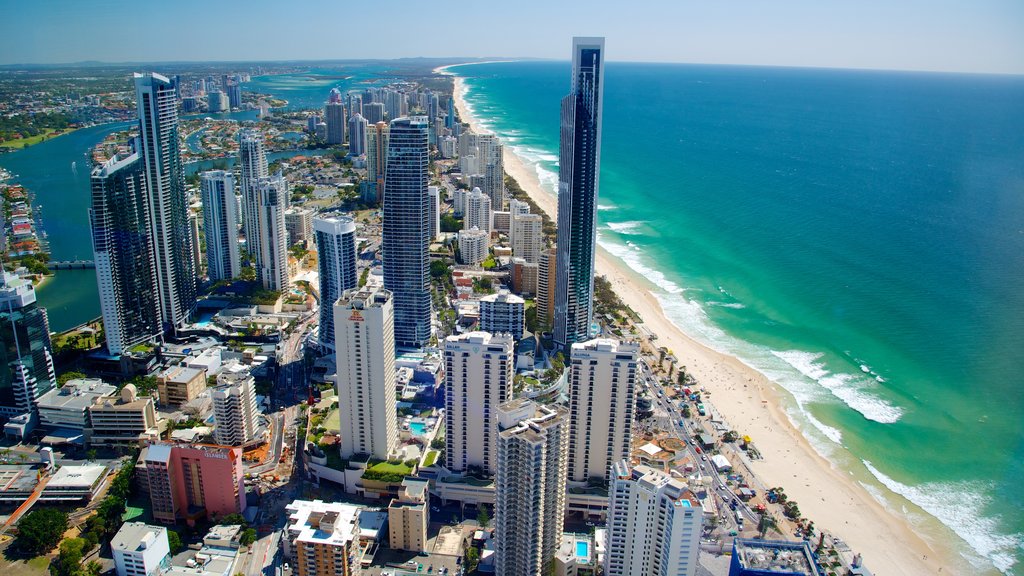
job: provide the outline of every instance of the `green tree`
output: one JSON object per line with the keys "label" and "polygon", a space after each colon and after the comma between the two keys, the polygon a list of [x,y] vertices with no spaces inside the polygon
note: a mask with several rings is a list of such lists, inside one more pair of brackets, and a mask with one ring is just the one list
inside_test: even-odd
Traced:
{"label": "green tree", "polygon": [[217,522],[218,525],[240,525],[244,527],[249,525],[248,524],[242,515],[237,513],[234,513],[226,515]]}
{"label": "green tree", "polygon": [[66,383],[71,380],[76,379],[86,378],[86,375],[83,373],[75,371],[68,371],[70,372],[65,372],[57,376],[57,385],[62,386]]}
{"label": "green tree", "polygon": [[481,505],[477,517],[477,521],[482,528],[486,529],[489,525],[490,521],[490,516],[488,511],[486,505]]}
{"label": "green tree", "polygon": [[167,533],[170,550],[171,554],[176,554],[182,550],[183,544],[180,535],[177,531],[169,529]]}
{"label": "green tree", "polygon": [[466,550],[464,563],[466,568],[466,574],[471,573],[476,570],[479,563],[479,551],[476,547],[472,546]]}
{"label": "green tree", "polygon": [[66,513],[52,508],[42,508],[31,511],[18,522],[18,535],[17,544],[20,549],[37,556],[45,554],[57,546],[68,527],[68,517]]}
{"label": "green tree", "polygon": [[450,271],[450,266],[444,260],[432,260],[430,263],[430,273],[432,278],[436,280],[444,278]]}
{"label": "green tree", "polygon": [[244,546],[249,546],[255,542],[257,537],[256,529],[250,528],[246,528],[242,533],[240,539],[240,543]]}
{"label": "green tree", "polygon": [[457,232],[462,229],[463,224],[463,220],[454,216],[455,215],[448,213],[450,214],[442,214],[440,220],[440,228],[442,232],[452,233]]}
{"label": "green tree", "polygon": [[81,563],[87,544],[86,540],[79,538],[71,538],[61,541],[59,548],[59,554],[51,566],[51,573],[55,576],[82,576],[82,568]]}

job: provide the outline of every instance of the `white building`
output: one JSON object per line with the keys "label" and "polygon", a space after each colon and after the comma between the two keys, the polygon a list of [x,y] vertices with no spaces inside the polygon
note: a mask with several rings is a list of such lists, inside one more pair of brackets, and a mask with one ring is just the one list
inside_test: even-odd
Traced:
{"label": "white building", "polygon": [[356,226],[354,220],[346,216],[319,216],[313,220],[318,255],[320,307],[320,317],[318,343],[322,352],[329,353],[334,351],[334,341],[335,333],[333,304],[345,291],[357,287],[358,280],[357,267],[357,259]]}
{"label": "white building", "polygon": [[97,399],[108,397],[116,394],[117,388],[98,379],[71,379],[61,387],[52,389],[38,398],[37,403],[40,425],[55,429],[61,428],[78,431],[84,430],[88,425],[88,408],[95,403]]}
{"label": "white building", "polygon": [[474,228],[484,231],[491,231],[491,199],[478,188],[474,188],[466,199],[463,227],[464,230],[470,230]]}
{"label": "white building", "polygon": [[476,265],[481,263],[488,258],[489,242],[489,233],[475,228],[459,231],[458,240],[459,254],[461,263],[469,265]]}
{"label": "white building", "polygon": [[169,566],[170,547],[166,527],[154,526],[139,522],[125,522],[110,542],[111,548],[116,570],[118,576],[156,576]]}
{"label": "white building", "polygon": [[572,344],[569,365],[569,405],[571,416],[569,439],[569,482],[586,482],[592,479],[607,481],[614,462],[630,457],[637,363],[639,348],[636,343],[620,343],[611,339],[597,339],[586,342]]}
{"label": "white building", "polygon": [[302,576],[351,575],[358,574],[365,555],[373,555],[377,548],[384,522],[387,517],[386,512],[364,510],[358,505],[333,502],[295,500],[287,506],[288,521],[281,540],[284,557],[293,563],[293,574]]}
{"label": "white building", "polygon": [[157,418],[153,398],[146,396],[140,397],[134,384],[126,384],[117,396],[97,398],[88,409],[88,426],[85,430],[85,442],[90,445],[137,444],[148,439],[159,439],[159,431],[157,427]]}
{"label": "white building", "polygon": [[497,408],[511,398],[514,373],[514,339],[508,334],[490,334],[486,332],[472,332],[466,334],[449,336],[445,342],[445,396],[446,402],[445,443],[446,467],[451,471],[464,472],[471,466],[479,467],[488,474],[495,474],[497,462]]}
{"label": "white building", "polygon": [[313,210],[296,207],[292,207],[285,211],[285,222],[288,238],[289,245],[294,245],[300,242],[310,241],[312,233]]}
{"label": "white building", "polygon": [[289,287],[287,230],[285,223],[285,213],[287,206],[288,187],[287,182],[281,174],[259,179],[257,183],[259,202],[257,221],[259,240],[259,254],[257,274],[266,290],[284,291]]}
{"label": "white building", "polygon": [[262,178],[268,178],[269,174],[262,133],[249,129],[240,130],[239,144],[240,192],[241,198],[243,227],[246,239],[246,249],[257,270],[259,269],[260,249],[259,227],[260,199],[258,182]]}
{"label": "white building", "polygon": [[664,574],[691,576],[696,572],[702,527],[703,511],[700,503],[685,484],[658,470],[645,466],[637,466],[631,470],[625,460],[615,463],[609,493],[606,552],[604,562],[605,574],[609,576],[656,576]]}
{"label": "white building", "polygon": [[394,315],[392,293],[382,288],[369,285],[363,288],[346,291],[334,305],[335,340],[337,368],[336,381],[341,419],[341,457],[347,459],[355,455],[365,455],[385,460],[392,456],[398,447],[398,430],[396,412]]}
{"label": "white building", "polygon": [[218,170],[203,172],[201,176],[201,192],[203,211],[203,226],[206,244],[207,274],[211,280],[224,280],[237,277],[241,270],[238,236],[240,217],[237,210],[238,204],[236,197],[234,176],[231,172]]}
{"label": "white building", "polygon": [[428,196],[428,236],[430,241],[436,240],[440,234],[440,188],[437,186],[428,186],[427,190]]}
{"label": "white building", "polygon": [[503,404],[498,410],[499,437],[495,500],[496,576],[520,576],[526,574],[541,574],[552,561],[561,541],[565,507],[566,477],[566,432],[568,413],[562,407],[538,405],[522,397]]}
{"label": "white building", "polygon": [[512,250],[515,256],[524,258],[528,263],[535,264],[539,263],[541,253],[544,247],[543,220],[542,216],[538,214],[520,214],[512,213],[510,217],[510,239]]}
{"label": "white building", "polygon": [[525,303],[524,299],[505,290],[501,290],[495,293],[480,297],[480,321],[479,326],[480,330],[494,334],[503,333],[510,333],[516,342],[522,339],[525,329]]}
{"label": "white building", "polygon": [[217,386],[211,390],[215,423],[214,436],[218,444],[231,446],[248,445],[257,439],[258,410],[256,404],[255,380],[248,368],[238,365],[238,369],[224,370],[217,377]]}

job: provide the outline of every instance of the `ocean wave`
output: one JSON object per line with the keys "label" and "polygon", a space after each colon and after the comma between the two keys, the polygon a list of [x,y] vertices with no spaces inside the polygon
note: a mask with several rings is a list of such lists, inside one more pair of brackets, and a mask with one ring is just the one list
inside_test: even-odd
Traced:
{"label": "ocean wave", "polygon": [[965,554],[964,558],[979,568],[983,568],[982,563],[991,563],[1002,573],[1009,573],[1016,562],[1015,553],[1024,547],[1024,533],[1006,534],[999,532],[998,519],[984,516],[981,511],[993,502],[984,495],[993,492],[995,488],[980,482],[974,483],[968,482],[928,483],[912,486],[899,482],[878,470],[871,462],[864,460],[864,464],[874,477],[888,489],[902,496],[936,518],[966,542],[980,556],[974,557]]}
{"label": "ocean wave", "polygon": [[606,224],[609,229],[619,234],[626,235],[638,235],[641,233],[637,230],[646,223],[639,221],[628,221],[626,222],[607,222]]}
{"label": "ocean wave", "polygon": [[613,205],[607,204],[601,204],[599,203],[597,208],[600,212],[601,211],[615,210],[617,207]]}
{"label": "ocean wave", "polygon": [[772,350],[771,353],[828,390],[848,406],[863,415],[867,419],[886,424],[897,422],[902,415],[902,410],[868,391],[874,382],[850,374],[830,372],[820,360],[824,354],[797,350],[779,351]]}
{"label": "ocean wave", "polygon": [[598,244],[610,253],[626,263],[629,267],[643,276],[659,288],[671,294],[680,294],[684,291],[680,286],[666,277],[661,271],[646,265],[643,261],[641,252],[631,250],[626,246],[615,242],[603,241],[599,231],[598,236]]}
{"label": "ocean wave", "polygon": [[710,301],[705,304],[712,306],[724,308],[737,309],[744,309],[747,307],[743,304],[738,302],[728,302]]}

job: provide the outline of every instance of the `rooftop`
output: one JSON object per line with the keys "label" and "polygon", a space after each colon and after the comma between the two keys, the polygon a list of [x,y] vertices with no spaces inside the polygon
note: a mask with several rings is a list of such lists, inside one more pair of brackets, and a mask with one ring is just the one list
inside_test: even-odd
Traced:
{"label": "rooftop", "polygon": [[56,472],[47,485],[47,489],[72,488],[87,488],[92,486],[103,477],[107,470],[107,466],[97,465],[84,465],[78,466],[68,465],[64,465]]}
{"label": "rooftop", "polygon": [[295,500],[286,509],[289,514],[288,532],[294,535],[294,541],[341,546],[356,539],[363,526],[358,526],[360,507],[355,505],[332,502]]}
{"label": "rooftop", "polygon": [[110,542],[111,549],[117,551],[141,551],[145,550],[151,546],[162,536],[166,539],[166,528],[157,526],[153,526],[140,522],[125,522]]}
{"label": "rooftop", "polygon": [[810,546],[807,542],[798,542],[744,539],[739,538],[734,541],[734,558],[742,568],[759,570],[763,573],[775,573],[788,575],[817,576],[821,575],[813,558]]}
{"label": "rooftop", "polygon": [[38,401],[38,405],[43,409],[66,410],[77,410],[84,411],[99,398],[115,395],[117,388],[98,379],[71,379],[62,387],[52,389],[41,396]]}

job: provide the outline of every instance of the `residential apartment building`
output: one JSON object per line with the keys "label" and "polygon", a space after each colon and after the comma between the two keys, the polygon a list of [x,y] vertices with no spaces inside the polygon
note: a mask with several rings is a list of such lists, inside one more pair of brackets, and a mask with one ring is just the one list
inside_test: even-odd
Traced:
{"label": "residential apartment building", "polygon": [[148,446],[140,457],[141,469],[136,471],[144,475],[144,481],[148,486],[154,520],[165,523],[173,523],[180,519],[192,522],[205,518],[221,518],[229,514],[245,512],[246,502],[241,447],[195,444],[154,443]]}
{"label": "residential apartment building", "polygon": [[505,290],[499,290],[498,292],[484,296],[480,298],[480,319],[479,326],[480,330],[494,334],[505,333],[510,333],[516,343],[523,338],[525,330],[525,303],[524,299]]}
{"label": "residential apartment building", "polygon": [[392,499],[388,508],[389,546],[393,549],[420,552],[428,552],[427,547],[428,528],[430,521],[429,498],[429,484],[427,480],[408,477],[403,481],[397,498]]}

